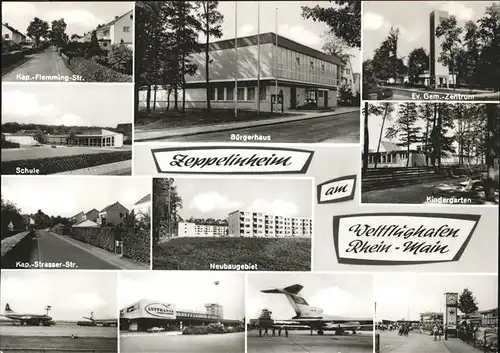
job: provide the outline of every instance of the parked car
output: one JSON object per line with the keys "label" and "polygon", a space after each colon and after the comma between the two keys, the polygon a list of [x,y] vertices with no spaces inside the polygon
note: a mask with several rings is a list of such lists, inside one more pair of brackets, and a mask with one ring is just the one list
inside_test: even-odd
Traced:
{"label": "parked car", "polygon": [[367,100],[368,98],[369,100],[370,95],[375,94],[377,95],[377,100],[381,100],[393,97],[393,93],[392,89],[373,83],[366,83],[363,87],[363,99]]}
{"label": "parked car", "polygon": [[166,330],[162,327],[152,327],[147,330],[147,332],[152,333],[161,332]]}

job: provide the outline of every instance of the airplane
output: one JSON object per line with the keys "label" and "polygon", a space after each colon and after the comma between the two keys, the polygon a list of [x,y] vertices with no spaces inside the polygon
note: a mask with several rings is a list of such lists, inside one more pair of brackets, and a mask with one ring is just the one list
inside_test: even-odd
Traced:
{"label": "airplane", "polygon": [[13,321],[13,325],[16,321],[20,321],[21,325],[40,326],[40,325],[47,326],[55,325],[54,321],[52,321],[52,317],[45,315],[36,314],[16,313],[11,309],[9,304],[7,302],[4,312],[4,316],[15,321]]}
{"label": "airplane", "polygon": [[96,326],[101,325],[105,327],[116,326],[117,326],[118,320],[119,319],[95,319],[94,316],[94,312],[91,312],[89,316],[90,317],[82,317],[85,319],[90,321],[79,321],[77,324],[81,326]]}
{"label": "airplane", "polygon": [[373,318],[351,318],[339,317],[327,315],[323,315],[323,309],[315,307],[309,305],[303,297],[299,295],[304,286],[296,284],[280,289],[276,288],[267,290],[260,290],[264,293],[277,294],[281,294],[285,295],[297,315],[290,320],[279,322],[272,319],[269,314],[259,316],[258,326],[263,328],[296,327],[307,326],[311,331],[311,336],[314,329],[318,335],[323,335],[326,330],[336,331],[336,334],[342,334],[346,330],[352,330],[355,335],[355,332],[363,327],[373,329]]}

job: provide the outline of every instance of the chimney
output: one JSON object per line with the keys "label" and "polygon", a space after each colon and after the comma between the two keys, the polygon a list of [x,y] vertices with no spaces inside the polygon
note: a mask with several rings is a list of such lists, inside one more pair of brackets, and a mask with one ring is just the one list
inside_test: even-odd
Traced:
{"label": "chimney", "polygon": [[119,16],[115,16],[115,20],[119,18]]}

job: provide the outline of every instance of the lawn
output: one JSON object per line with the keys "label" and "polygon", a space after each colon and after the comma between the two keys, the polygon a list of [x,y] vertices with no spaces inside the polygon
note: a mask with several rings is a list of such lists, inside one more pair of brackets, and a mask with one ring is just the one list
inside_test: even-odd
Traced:
{"label": "lawn", "polygon": [[45,147],[26,147],[15,149],[2,149],[1,153],[2,161],[23,160],[47,158],[88,154],[93,154],[106,153],[130,149],[130,145],[127,148],[113,149],[96,148],[86,147],[59,147],[55,148]]}
{"label": "lawn", "polygon": [[166,111],[163,109],[158,109],[155,111],[147,112],[143,110],[139,111],[136,115],[135,128],[141,131],[166,129],[169,128],[176,128],[205,125],[220,124],[247,121],[251,121],[288,116],[300,115],[301,114],[283,113],[285,114],[266,112],[261,112],[258,118],[256,111],[250,111],[238,110],[238,117],[234,118],[234,109],[220,110],[211,110],[209,113],[204,110],[197,110],[191,109],[184,112]]}
{"label": "lawn", "polygon": [[10,336],[2,335],[0,349],[5,353],[14,352],[18,353],[23,352],[22,349],[33,352],[34,348],[42,350],[45,349],[58,349],[59,352],[65,352],[67,353],[84,349],[91,350],[95,352],[117,352],[117,338],[91,337],[80,337],[72,339],[68,336],[57,337],[57,336],[30,337],[22,336]]}
{"label": "lawn", "polygon": [[266,238],[196,238],[184,237],[173,239],[164,244],[160,244],[154,251],[153,262],[154,269],[165,270],[210,270],[210,264],[256,264],[259,271],[311,271],[311,238],[276,238],[272,239]]}

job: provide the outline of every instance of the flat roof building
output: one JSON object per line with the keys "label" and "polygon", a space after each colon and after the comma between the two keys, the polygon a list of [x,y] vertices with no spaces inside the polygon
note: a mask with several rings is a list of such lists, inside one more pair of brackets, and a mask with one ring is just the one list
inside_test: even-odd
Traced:
{"label": "flat roof building", "polygon": [[76,131],[72,134],[48,134],[44,136],[45,143],[57,145],[69,145],[91,147],[123,147],[123,134],[105,129],[99,128],[93,128],[91,129],[87,129]]}
{"label": "flat roof building", "polygon": [[[235,95],[238,102],[238,108],[244,110],[256,110],[260,99],[260,110],[270,112],[272,96],[277,94],[283,96],[283,109],[294,109],[302,106],[337,107],[337,91],[342,82],[342,59],[329,55],[276,34],[270,32],[262,34],[214,42],[209,44],[210,66],[210,94],[211,106],[216,109],[234,109]],[[201,51],[191,55],[191,61],[198,66],[195,75],[186,75],[186,107],[191,108],[204,108],[206,104],[206,77],[204,44]],[[156,92],[156,101],[158,106],[166,106],[168,99],[174,99],[174,95],[162,90]],[[141,91],[141,106],[145,106],[146,92]],[[260,73],[258,61],[259,42],[260,40]],[[257,92],[257,80],[259,76],[260,92]],[[237,76],[238,88],[235,93],[235,80]],[[272,109],[277,110],[278,104]]]}
{"label": "flat roof building", "polygon": [[228,226],[215,225],[197,224],[193,222],[178,222],[178,237],[224,237],[228,235]]}
{"label": "flat roof building", "polygon": [[261,212],[237,210],[229,214],[227,219],[229,228],[229,236],[244,237],[312,237],[312,219],[301,217],[289,217],[269,214]]}

